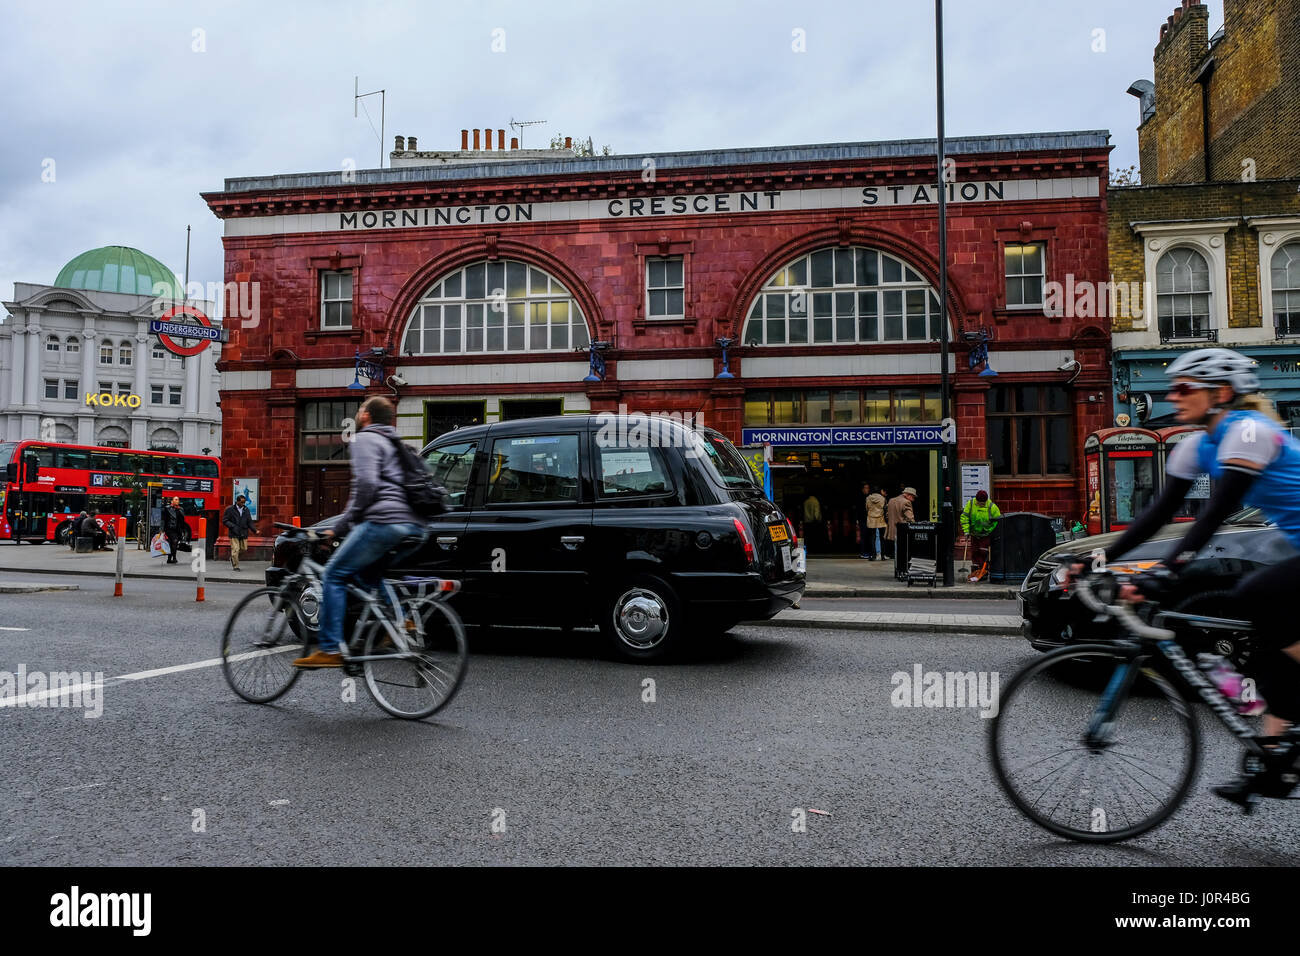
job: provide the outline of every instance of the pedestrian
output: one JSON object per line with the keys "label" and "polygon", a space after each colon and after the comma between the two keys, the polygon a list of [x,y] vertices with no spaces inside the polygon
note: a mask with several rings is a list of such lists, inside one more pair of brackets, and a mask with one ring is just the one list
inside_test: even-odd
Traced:
{"label": "pedestrian", "polygon": [[823,522],[821,504],[815,494],[810,494],[803,502],[804,536],[807,550],[811,551],[815,550],[821,551],[826,537]]}
{"label": "pedestrian", "polygon": [[863,487],[868,493],[865,499],[867,545],[864,550],[870,560],[876,560],[884,555],[882,537],[886,524],[885,515],[887,504],[886,496],[880,492],[871,492],[869,484]]}
{"label": "pedestrian", "polygon": [[960,517],[961,531],[970,536],[972,546],[970,583],[979,582],[987,573],[990,554],[990,539],[1002,515],[997,506],[990,499],[986,490],[980,489],[972,500],[968,502]]}
{"label": "pedestrian", "polygon": [[87,516],[87,512],[83,509],[78,515],[71,520],[67,539],[70,549],[75,551],[76,543],[76,539],[82,534],[81,527],[82,523]]}
{"label": "pedestrian", "polygon": [[92,550],[98,550],[104,546],[106,535],[99,525],[97,510],[91,509],[81,520],[76,532],[79,537],[89,537],[92,542]]}
{"label": "pedestrian", "polygon": [[162,510],[162,530],[170,549],[167,564],[178,564],[177,556],[178,548],[183,536],[183,529],[185,525],[184,514],[180,506],[180,500],[178,496],[172,499],[169,505]]}
{"label": "pedestrian", "polygon": [[247,540],[250,533],[257,534],[250,512],[246,505],[245,495],[238,495],[233,504],[227,508],[223,515],[222,521],[228,531],[230,539],[230,559],[233,571],[240,571],[239,556],[247,550]]}
{"label": "pedestrian", "polygon": [[917,494],[913,487],[908,486],[896,497],[890,500],[886,507],[886,538],[891,544],[891,549],[896,546],[898,524],[902,522],[911,523],[915,520],[913,512],[913,502]]}

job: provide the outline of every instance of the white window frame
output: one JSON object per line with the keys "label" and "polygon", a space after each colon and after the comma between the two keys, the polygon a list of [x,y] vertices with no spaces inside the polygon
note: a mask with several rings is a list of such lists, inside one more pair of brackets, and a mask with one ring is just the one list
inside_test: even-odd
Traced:
{"label": "white window frame", "polygon": [[[178,385],[170,385],[168,388],[168,405],[179,406],[183,404],[183,394],[182,387]],[[175,402],[172,399],[174,394],[176,398]]]}
{"label": "white window frame", "polygon": [[155,342],[151,347],[151,359],[156,361],[165,360],[168,354],[165,348],[159,343]]}
{"label": "white window frame", "polygon": [[156,405],[161,405],[165,404],[165,387],[160,384],[152,384],[150,394],[150,403]]}
{"label": "white window frame", "polygon": [[52,334],[46,337],[45,352],[62,353],[62,341],[60,337]]}
{"label": "white window frame", "polygon": [[[645,256],[645,301],[644,308],[647,321],[674,320],[685,318],[685,257],[681,255],[669,255],[665,256]],[[667,263],[677,261],[681,267],[681,285],[651,286],[650,269],[652,263]],[[651,309],[651,292],[665,292],[680,291],[682,296],[682,311],[674,313],[654,314]]]}
{"label": "white window frame", "polygon": [[130,366],[133,364],[134,352],[133,345],[129,342],[123,341],[118,348],[118,366]]}
{"label": "white window frame", "polygon": [[[1229,337],[1227,299],[1226,233],[1239,223],[1237,219],[1173,222],[1133,222],[1129,226],[1142,241],[1144,258],[1144,284],[1140,304],[1140,317],[1135,313],[1132,331],[1113,333],[1112,348],[1160,347],[1160,336],[1156,302],[1157,284],[1156,268],[1161,256],[1173,249],[1182,247],[1194,249],[1205,259],[1209,270],[1210,298],[1209,308],[1210,328],[1217,332],[1217,344],[1222,345]],[[1167,347],[1205,341],[1188,339],[1167,343]],[[1232,340],[1243,341],[1236,334],[1252,330],[1234,329],[1231,333]]]}
{"label": "white window frame", "polygon": [[75,354],[80,352],[80,341],[76,335],[72,335],[67,338],[64,345],[65,352],[68,354]]}
{"label": "white window frame", "polygon": [[[354,317],[353,312],[354,271],[350,269],[323,270],[319,273],[320,277],[320,331],[339,331],[352,329]],[[349,284],[349,290],[347,297],[333,298],[327,298],[326,293],[327,279],[331,277],[347,277]],[[347,324],[327,324],[327,306],[331,304],[344,304],[348,306],[349,320]]]}
{"label": "white window frame", "polygon": [[[1001,244],[1003,263],[1003,294],[1006,310],[1013,311],[1042,312],[1046,303],[1046,290],[1047,242],[1042,240],[1017,241],[1006,241]],[[1013,275],[1007,274],[1007,248],[1012,247],[1036,246],[1039,250],[1042,273],[1024,273]],[[1020,279],[1035,276],[1040,277],[1040,300],[1036,302],[1011,304],[1008,292],[1010,279],[1015,278]]]}
{"label": "white window frame", "polygon": [[65,400],[77,400],[80,390],[80,379],[65,379],[63,382],[63,394]]}
{"label": "white window frame", "polygon": [[[60,397],[61,387],[61,383],[59,379],[54,379],[44,378],[44,398],[47,400],[58,400]],[[51,385],[53,385],[54,395],[49,394]]]}
{"label": "white window frame", "polygon": [[[1273,254],[1287,244],[1300,241],[1300,217],[1264,217],[1247,219],[1249,226],[1258,232],[1260,304],[1262,327],[1259,331],[1261,341],[1279,341],[1294,342],[1297,338],[1292,335],[1282,339],[1278,338],[1273,322],[1272,302],[1273,292],[1271,271]],[[1256,330],[1233,330],[1252,332]]]}
{"label": "white window frame", "polygon": [[[115,366],[117,354],[117,349],[111,342],[101,343],[98,363],[101,367],[106,366]],[[107,362],[105,359],[107,353]]]}

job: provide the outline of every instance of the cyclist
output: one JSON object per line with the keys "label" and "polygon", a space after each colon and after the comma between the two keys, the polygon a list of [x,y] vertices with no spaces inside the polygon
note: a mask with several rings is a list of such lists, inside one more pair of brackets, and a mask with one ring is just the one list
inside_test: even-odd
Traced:
{"label": "cyclist", "polygon": [[[1170,521],[1198,475],[1208,473],[1217,485],[1203,510],[1162,564],[1137,580],[1148,594],[1159,594],[1188,564],[1227,517],[1245,505],[1258,507],[1300,551],[1300,444],[1283,429],[1271,404],[1260,393],[1254,360],[1226,348],[1207,348],[1191,351],[1171,362],[1165,373],[1173,382],[1168,394],[1180,423],[1204,425],[1205,430],[1178,444],[1167,461],[1168,482],[1161,494],[1105,552],[1107,562],[1115,561]],[[1300,576],[1299,554],[1242,578],[1231,594],[1256,629],[1256,644],[1244,668],[1253,679],[1269,709],[1262,726],[1265,736],[1279,737],[1300,718],[1300,644],[1294,631],[1294,612],[1291,605]],[[1249,810],[1259,794],[1285,796],[1273,792],[1260,767],[1251,769],[1231,783],[1213,788],[1216,794]],[[1126,598],[1141,599],[1132,589],[1126,589]]]}
{"label": "cyclist", "polygon": [[[323,575],[319,622],[319,648],[309,656],[293,661],[300,668],[342,667],[341,644],[346,611],[348,582],[363,580],[368,569],[392,556],[393,550],[403,538],[427,535],[427,525],[410,509],[404,488],[403,468],[393,441],[397,440],[394,405],[382,396],[371,397],[362,405],[355,418],[357,429],[351,445],[351,492],[342,520],[324,535],[348,536],[327,562]],[[402,553],[411,554],[423,541]]]}

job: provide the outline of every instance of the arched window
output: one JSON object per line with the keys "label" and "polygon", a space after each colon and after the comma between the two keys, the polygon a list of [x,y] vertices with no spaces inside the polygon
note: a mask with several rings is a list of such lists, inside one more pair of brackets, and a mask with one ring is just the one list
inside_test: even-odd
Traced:
{"label": "arched window", "polygon": [[99,363],[102,365],[113,365],[115,351],[112,343],[105,343],[100,346]]}
{"label": "arched window", "polygon": [[61,339],[56,335],[51,335],[47,338],[46,345],[47,352],[53,353],[57,354],[61,352]]}
{"label": "arched window", "polygon": [[589,344],[588,326],[579,304],[563,284],[542,270],[517,260],[500,260],[470,264],[440,278],[426,292],[414,308],[402,338],[401,352],[408,355],[493,353],[498,352],[568,351]]}
{"label": "arched window", "polygon": [[120,345],[118,355],[118,359],[119,365],[128,366],[132,364],[133,350],[132,345],[128,341],[123,341]]}
{"label": "arched window", "polygon": [[179,434],[171,428],[158,428],[149,436],[149,450],[179,451]]}
{"label": "arched window", "polygon": [[1275,326],[1279,335],[1300,335],[1300,242],[1293,241],[1282,246],[1272,255],[1271,266],[1272,305]]}
{"label": "arched window", "polygon": [[60,423],[56,423],[54,437],[56,442],[65,443],[71,443],[75,442],[76,436],[72,427],[66,424]]}
{"label": "arched window", "polygon": [[80,340],[75,334],[67,338],[65,342],[65,347],[66,353],[71,354],[79,353],[80,349]]}
{"label": "arched window", "polygon": [[101,429],[96,440],[96,444],[105,447],[115,447],[124,448],[129,447],[128,439],[129,437],[123,428],[115,426],[107,426]]}
{"label": "arched window", "polygon": [[875,343],[880,342],[925,342],[939,338],[942,311],[931,285],[907,263],[887,253],[867,247],[838,247],[818,250],[800,257],[770,276],[750,306],[742,340],[746,345]]}
{"label": "arched window", "polygon": [[1189,339],[1214,339],[1218,333],[1211,326],[1211,302],[1209,268],[1205,258],[1196,249],[1180,247],[1170,250],[1161,256],[1156,265],[1157,316],[1161,341]]}

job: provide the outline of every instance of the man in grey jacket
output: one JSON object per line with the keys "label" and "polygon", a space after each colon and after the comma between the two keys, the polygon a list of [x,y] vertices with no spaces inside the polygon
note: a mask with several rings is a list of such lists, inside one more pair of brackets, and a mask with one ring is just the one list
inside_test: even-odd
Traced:
{"label": "man in grey jacket", "polygon": [[426,535],[428,526],[411,510],[406,498],[403,468],[393,441],[397,439],[394,405],[385,398],[377,395],[364,402],[355,419],[357,430],[351,445],[351,493],[342,519],[329,534],[346,537],[327,563],[322,578],[319,636],[319,649],[308,656],[294,661],[295,666],[306,668],[340,667],[343,660],[340,652],[347,601],[347,583],[362,580],[365,570],[388,556],[403,538]]}

